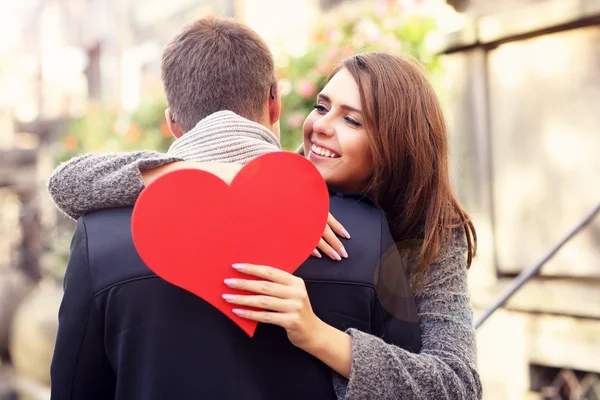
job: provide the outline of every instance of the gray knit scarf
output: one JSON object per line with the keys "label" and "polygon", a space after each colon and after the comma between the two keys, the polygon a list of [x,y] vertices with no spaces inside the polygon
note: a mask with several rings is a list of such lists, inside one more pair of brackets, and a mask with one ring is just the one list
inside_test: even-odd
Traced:
{"label": "gray knit scarf", "polygon": [[235,163],[244,164],[263,154],[276,151],[281,151],[281,145],[275,136],[265,127],[257,123],[244,118],[231,111],[220,111],[210,115],[202,120],[191,130],[175,141],[168,150],[169,155],[189,161],[204,162]]}

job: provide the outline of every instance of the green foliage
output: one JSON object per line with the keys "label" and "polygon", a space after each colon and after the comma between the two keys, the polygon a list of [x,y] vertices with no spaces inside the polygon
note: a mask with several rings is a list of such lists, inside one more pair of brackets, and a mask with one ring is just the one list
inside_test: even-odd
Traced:
{"label": "green foliage", "polygon": [[309,48],[302,56],[286,54],[279,58],[278,77],[283,84],[284,94],[282,99],[283,109],[281,124],[283,148],[294,149],[302,142],[302,125],[305,118],[313,109],[317,92],[325,85],[327,75],[342,59],[358,52],[374,51],[385,52],[392,54],[411,54],[431,73],[437,71],[439,67],[435,54],[426,47],[426,39],[435,29],[434,19],[428,16],[408,12],[396,1],[387,0],[356,9],[354,14],[350,15],[347,9],[327,16],[321,21],[314,35],[309,41]]}

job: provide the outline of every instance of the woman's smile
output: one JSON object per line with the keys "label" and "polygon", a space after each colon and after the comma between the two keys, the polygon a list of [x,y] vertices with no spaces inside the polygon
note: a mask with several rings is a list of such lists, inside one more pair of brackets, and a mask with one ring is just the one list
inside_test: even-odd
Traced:
{"label": "woman's smile", "polygon": [[325,159],[333,159],[340,158],[339,154],[333,150],[325,146],[318,144],[313,140],[311,143],[311,148],[309,154],[309,159],[313,158],[318,160]]}

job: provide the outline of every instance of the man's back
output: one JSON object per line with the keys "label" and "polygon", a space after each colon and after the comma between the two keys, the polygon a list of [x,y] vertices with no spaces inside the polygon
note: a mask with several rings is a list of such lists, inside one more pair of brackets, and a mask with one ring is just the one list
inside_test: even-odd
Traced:
{"label": "man's back", "polygon": [[[260,324],[253,338],[249,338],[230,320],[203,300],[160,279],[143,264],[133,246],[130,228],[131,208],[98,211],[83,217],[78,222],[65,282],[65,298],[61,307],[59,333],[52,370],[54,399],[185,399],[189,398],[282,399],[334,399],[331,370],[315,358],[290,344],[284,330],[276,326]],[[369,204],[355,199],[333,196],[331,204],[333,213],[356,233],[346,246],[351,256],[342,263],[310,258],[296,273],[305,279],[315,313],[326,322],[342,330],[351,327],[374,333],[389,329],[380,325],[373,282],[381,255],[382,241],[382,221],[380,212]],[[415,321],[392,325],[392,330],[406,331],[406,347],[418,351],[418,325]],[[198,259],[198,267],[211,268]]]}

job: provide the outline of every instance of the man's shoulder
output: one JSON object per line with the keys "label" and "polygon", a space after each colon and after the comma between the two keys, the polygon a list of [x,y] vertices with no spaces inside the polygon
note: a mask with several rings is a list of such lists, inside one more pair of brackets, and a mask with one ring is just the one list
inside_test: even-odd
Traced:
{"label": "man's shoulder", "polygon": [[99,245],[105,249],[114,249],[115,246],[122,247],[130,244],[133,248],[133,242],[131,232],[131,222],[133,207],[127,207],[125,208],[116,208],[99,210],[84,215],[79,218],[78,223],[84,226],[89,248],[91,249]]}
{"label": "man's shoulder", "polygon": [[365,196],[361,195],[334,193],[330,193],[330,212],[336,220],[340,222],[352,235],[352,239],[347,246],[357,246],[362,249],[367,248],[379,248],[383,236],[389,235],[389,230],[386,218],[384,213],[372,200]]}
{"label": "man's shoulder", "polygon": [[359,194],[346,194],[339,192],[334,192],[330,191],[330,212],[336,219],[338,214],[348,214],[355,218],[366,220],[380,221],[384,214],[368,196]]}
{"label": "man's shoulder", "polygon": [[83,223],[87,226],[91,224],[94,225],[100,225],[100,226],[113,223],[126,223],[131,221],[131,216],[133,211],[133,207],[125,207],[121,208],[110,208],[98,210],[85,214],[80,217],[79,221]]}
{"label": "man's shoulder", "polygon": [[131,232],[131,227],[132,207],[116,208],[99,210],[81,216],[78,221],[78,225],[80,225],[84,228],[88,243],[89,250],[93,250],[97,245],[107,250],[112,249],[116,246],[122,247],[124,245],[129,245],[133,246],[133,242]]}
{"label": "man's shoulder", "polygon": [[131,230],[132,207],[99,210],[85,215],[79,219],[78,223],[84,225],[87,239],[88,261],[95,291],[99,291],[107,287],[132,279],[154,275],[143,262],[139,256],[134,245]]}

